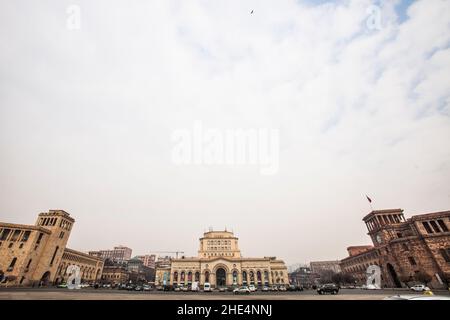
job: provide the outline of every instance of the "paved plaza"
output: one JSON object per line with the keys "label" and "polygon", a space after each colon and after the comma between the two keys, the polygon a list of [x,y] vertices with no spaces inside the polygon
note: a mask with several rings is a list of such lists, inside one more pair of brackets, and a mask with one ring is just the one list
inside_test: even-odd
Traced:
{"label": "paved plaza", "polygon": [[[0,288],[0,300],[229,300],[233,299],[242,300],[344,300],[380,300],[386,297],[398,294],[414,294],[410,291],[393,289],[387,290],[373,290],[343,289],[336,295],[319,295],[315,291],[311,290],[300,292],[256,292],[249,295],[235,295],[230,292],[221,293],[217,292],[208,293],[200,292],[163,292],[159,291],[143,292],[124,291],[109,289],[84,289],[76,290],[49,288],[34,289],[14,288]],[[446,291],[435,291],[435,295],[441,295],[450,296],[450,292]]]}

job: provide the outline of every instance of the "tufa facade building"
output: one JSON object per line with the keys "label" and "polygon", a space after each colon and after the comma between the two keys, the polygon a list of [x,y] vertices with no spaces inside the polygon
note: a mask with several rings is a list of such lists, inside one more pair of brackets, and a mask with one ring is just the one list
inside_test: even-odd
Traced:
{"label": "tufa facade building", "polygon": [[212,287],[216,287],[238,285],[253,285],[257,286],[268,285],[276,285],[289,284],[287,268],[282,260],[278,260],[274,257],[254,258],[243,258],[238,246],[238,239],[232,232],[226,231],[212,231],[206,232],[200,240],[200,245],[197,257],[193,257],[177,259],[172,259],[170,264],[158,266],[156,272],[156,277],[155,282],[157,285],[190,286],[193,282],[197,282],[202,286],[206,283],[210,283]]}
{"label": "tufa facade building", "polygon": [[433,288],[446,288],[450,282],[450,211],[437,212],[412,216],[409,220],[405,218],[401,209],[373,210],[363,218],[368,230],[368,234],[371,238],[373,245],[367,246],[356,246],[347,248],[349,256],[341,261],[341,269],[345,272],[353,274],[359,283],[364,283],[367,278],[366,271],[369,265],[377,265],[381,268],[382,286],[387,287],[399,287],[404,286],[411,282],[426,282]]}
{"label": "tufa facade building", "polygon": [[66,270],[69,264],[79,265],[83,282],[94,281],[100,278],[103,266],[103,260],[77,251],[65,248],[75,221],[67,212],[60,210],[49,210],[49,212],[39,214],[35,225],[28,225],[5,223],[0,222],[0,274],[7,280],[8,284],[26,286],[31,286],[44,284],[59,283],[67,280]]}

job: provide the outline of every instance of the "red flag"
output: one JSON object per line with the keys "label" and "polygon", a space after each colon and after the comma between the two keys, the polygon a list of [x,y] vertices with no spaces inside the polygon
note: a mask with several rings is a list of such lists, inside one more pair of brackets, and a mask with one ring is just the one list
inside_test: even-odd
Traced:
{"label": "red flag", "polygon": [[366,194],[366,197],[370,204],[372,202],[371,198],[369,198]]}

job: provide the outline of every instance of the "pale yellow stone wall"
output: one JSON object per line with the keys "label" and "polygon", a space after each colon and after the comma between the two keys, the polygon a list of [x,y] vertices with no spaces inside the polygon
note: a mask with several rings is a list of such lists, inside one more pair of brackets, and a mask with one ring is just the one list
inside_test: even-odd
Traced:
{"label": "pale yellow stone wall", "polygon": [[86,254],[72,249],[66,248],[62,257],[61,263],[59,265],[55,282],[59,283],[63,282],[66,283],[69,276],[67,272],[67,268],[71,265],[77,265],[80,269],[81,283],[94,283],[100,280],[102,275],[103,266],[104,264],[103,259]]}
{"label": "pale yellow stone wall", "polygon": [[156,275],[156,281],[158,286],[163,284],[157,280],[162,280],[165,274],[170,276],[170,281],[166,284],[175,285],[188,285],[198,279],[201,286],[206,282],[210,282],[213,287],[216,286],[218,279],[218,272],[224,272],[225,281],[224,285],[228,286],[245,284],[261,285],[285,285],[289,284],[287,268],[282,260],[277,260],[273,257],[255,258],[243,258],[239,250],[238,239],[232,232],[224,231],[211,231],[204,234],[200,241],[200,246],[197,257],[177,259],[172,259],[170,268],[157,268]]}

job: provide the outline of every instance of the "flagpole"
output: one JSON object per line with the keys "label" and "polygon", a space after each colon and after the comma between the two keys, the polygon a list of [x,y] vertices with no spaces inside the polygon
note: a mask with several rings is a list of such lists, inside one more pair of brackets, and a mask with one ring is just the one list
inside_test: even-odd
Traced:
{"label": "flagpole", "polygon": [[374,211],[372,205],[372,199],[370,198],[366,195],[366,199],[368,200],[371,210],[372,211]]}

